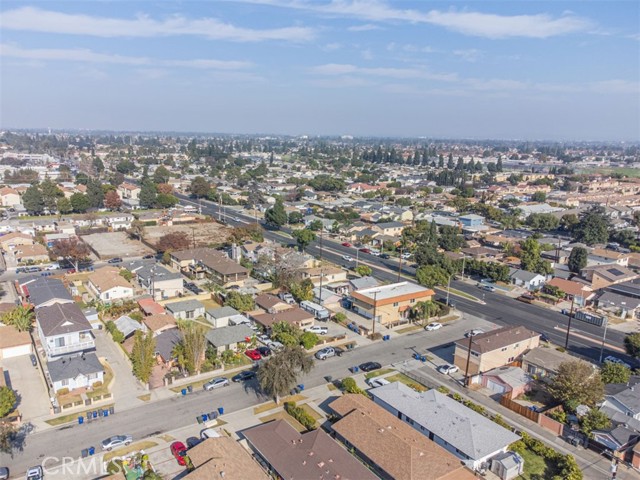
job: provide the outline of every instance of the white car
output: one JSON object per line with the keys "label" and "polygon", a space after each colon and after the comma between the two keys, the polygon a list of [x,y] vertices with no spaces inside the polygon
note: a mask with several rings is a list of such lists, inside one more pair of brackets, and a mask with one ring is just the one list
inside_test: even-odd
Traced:
{"label": "white car", "polygon": [[319,360],[325,360],[336,355],[335,349],[332,347],[326,347],[316,352],[315,357]]}
{"label": "white car", "polygon": [[386,385],[392,383],[387,380],[383,378],[374,377],[366,380],[366,382],[370,387],[374,388]]}
{"label": "white car", "polygon": [[122,446],[127,446],[132,443],[132,435],[118,435],[106,439],[101,442],[102,451],[103,450],[111,451],[114,447],[115,448]]}
{"label": "white car", "polygon": [[269,336],[265,334],[262,334],[257,337],[257,338],[259,341],[265,344],[267,344],[270,342],[270,338]]}
{"label": "white car", "polygon": [[344,255],[343,254],[342,259],[348,262],[350,262],[354,261],[353,257],[352,257],[349,255]]}
{"label": "white car", "polygon": [[465,337],[467,338],[476,336],[484,333],[484,331],[480,329],[474,329],[470,331],[465,333]]}
{"label": "white car", "polygon": [[275,341],[268,341],[266,344],[267,347],[274,351],[278,351],[284,348],[284,346],[281,342]]}
{"label": "white car", "polygon": [[425,330],[430,331],[434,331],[439,329],[442,328],[443,325],[442,324],[437,322],[435,322],[428,324],[425,328]]}
{"label": "white car", "polygon": [[438,367],[437,370],[440,373],[449,375],[453,373],[459,372],[459,368],[457,366],[448,364],[445,364]]}
{"label": "white car", "polygon": [[55,263],[53,264],[51,264],[45,267],[44,270],[47,271],[56,270],[60,268],[59,264]]}
{"label": "white car", "polygon": [[403,253],[401,256],[402,259],[408,259],[413,255],[410,253]]}
{"label": "white car", "polygon": [[209,391],[217,388],[226,387],[230,385],[229,379],[225,377],[219,377],[211,380],[203,385],[203,389],[207,391]]}
{"label": "white car", "polygon": [[326,335],[328,332],[328,327],[318,326],[312,326],[304,329],[306,330],[304,331],[314,333],[318,335]]}
{"label": "white car", "polygon": [[622,365],[628,368],[632,367],[627,363],[620,359],[614,356],[608,356],[604,359],[604,363],[614,363]]}

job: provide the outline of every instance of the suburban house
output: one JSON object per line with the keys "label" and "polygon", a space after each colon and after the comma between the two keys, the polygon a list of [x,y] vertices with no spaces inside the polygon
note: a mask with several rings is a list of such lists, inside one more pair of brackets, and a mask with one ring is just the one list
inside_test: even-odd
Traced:
{"label": "suburban house", "polygon": [[193,249],[177,251],[170,254],[172,267],[177,269],[186,274],[198,278],[204,278],[210,276],[218,282],[222,284],[235,283],[246,280],[249,275],[249,271],[237,262],[229,258],[226,254],[211,248],[196,248]]}
{"label": "suburban house", "polygon": [[399,237],[402,233],[405,226],[403,223],[397,222],[384,222],[382,223],[377,223],[376,226],[379,230],[382,235],[393,237]]}
{"label": "suburban house", "polygon": [[137,330],[146,331],[146,327],[142,324],[126,315],[123,315],[114,321],[114,324],[118,330],[122,333],[124,339],[131,337]]}
{"label": "suburban house", "polygon": [[50,260],[48,250],[43,245],[36,243],[31,245],[25,244],[17,246],[11,251],[17,263],[28,263],[47,262]]}
{"label": "suburban house", "polygon": [[276,420],[247,429],[242,432],[252,451],[266,464],[268,469],[276,478],[291,479],[341,479],[374,480],[379,478],[321,429],[317,429],[302,433],[298,431],[285,420]]}
{"label": "suburban house", "polygon": [[183,333],[177,328],[170,328],[159,333],[155,338],[155,351],[156,361],[160,364],[162,364],[167,367],[171,367],[174,359],[173,351],[175,346],[183,340]]}
{"label": "suburban house", "polygon": [[640,312],[640,298],[636,298],[622,295],[609,291],[605,291],[596,299],[594,303],[597,304],[598,309],[604,310],[605,312],[624,319],[627,318],[631,319],[636,318]]}
{"label": "suburban house", "polygon": [[517,441],[520,437],[482,415],[472,410],[461,403],[434,389],[419,393],[401,382],[394,382],[389,384],[370,390],[374,402],[382,407],[396,417],[406,422],[434,442],[464,461],[469,468],[478,469],[493,457],[508,450],[510,444]]}
{"label": "suburban house", "polygon": [[591,283],[591,289],[596,290],[613,285],[626,282],[638,278],[640,275],[624,267],[617,265],[598,265],[600,266],[586,267],[581,270],[581,275]]}
{"label": "suburban house", "polygon": [[605,430],[593,430],[592,433],[593,438],[592,441],[605,447],[612,451],[614,457],[626,461],[631,461],[634,454],[633,449],[639,443],[640,437],[640,430],[637,430],[623,423],[616,424],[614,421],[612,428]]}
{"label": "suburban house", "polygon": [[58,356],[84,352],[95,349],[95,341],[91,331],[92,327],[78,306],[74,303],[59,303],[50,306],[39,308],[36,312],[36,320],[38,336],[41,344],[49,360]]}
{"label": "suburban house", "polygon": [[265,293],[265,294],[258,295],[255,299],[255,304],[260,308],[269,313],[273,314],[290,309],[292,306],[286,302],[274,295]]}
{"label": "suburban house", "polygon": [[21,332],[11,325],[0,326],[0,360],[12,358],[19,356],[28,355],[33,353],[31,337],[29,332]]}
{"label": "suburban house", "polygon": [[73,303],[73,298],[61,280],[48,277],[33,277],[20,282],[20,290],[22,290],[23,298],[37,309],[44,307],[53,305],[57,303]]}
{"label": "suburban house", "polygon": [[463,227],[476,227],[484,225],[484,217],[474,214],[469,214],[458,217],[459,221]]}
{"label": "suburban house", "polygon": [[321,284],[326,285],[335,282],[342,282],[347,281],[347,271],[343,269],[334,267],[315,267],[302,270],[302,279],[310,279],[315,287]]}
{"label": "suburban house", "polygon": [[[249,320],[237,310],[228,306],[224,306],[218,308],[206,309],[205,314],[205,319],[215,328],[225,327],[231,324],[247,323]],[[247,321],[237,321],[243,319]]]}
{"label": "suburban house", "polygon": [[33,245],[35,242],[32,236],[24,233],[18,232],[13,232],[7,234],[0,237],[0,246],[4,252],[8,252],[14,250],[16,247],[24,245]]}
{"label": "suburban house", "polygon": [[515,398],[531,389],[533,380],[532,376],[522,369],[514,366],[505,366],[493,369],[483,373],[481,382],[482,386],[499,395],[507,395],[511,398]]}
{"label": "suburban house", "polygon": [[172,315],[166,314],[154,314],[143,317],[142,322],[145,327],[150,331],[151,331],[154,337],[160,334],[165,331],[176,327],[176,319]]}
{"label": "suburban house", "polygon": [[471,471],[465,468],[459,459],[400,419],[361,394],[345,394],[328,405],[340,419],[331,425],[334,436],[348,448],[353,450],[356,455],[370,465],[374,473],[384,480],[470,480],[475,478]]}
{"label": "suburban house", "polygon": [[357,277],[349,280],[348,285],[349,291],[360,290],[376,287],[380,284],[376,278],[372,276],[366,276],[364,277]]}
{"label": "suburban house", "polygon": [[540,379],[547,380],[557,373],[559,366],[563,363],[570,361],[583,361],[567,353],[550,348],[536,347],[527,352],[522,355],[522,370],[533,376]]}
{"label": "suburban house", "polygon": [[525,270],[510,268],[509,273],[511,284],[522,287],[530,291],[537,290],[544,285],[546,280],[545,276],[537,273],[529,272]]}
{"label": "suburban house", "polygon": [[121,199],[123,204],[132,209],[136,209],[140,207],[139,197],[141,190],[139,186],[125,182],[117,187],[117,192]]}
{"label": "suburban house", "polygon": [[431,300],[436,293],[432,290],[407,281],[353,291],[349,299],[351,303],[351,309],[363,316],[371,319],[375,316],[375,321],[384,326],[394,326],[408,321],[410,310],[418,302]]}
{"label": "suburban house", "polygon": [[138,305],[142,311],[145,316],[156,314],[161,314],[166,313],[165,308],[154,300],[153,298],[149,297],[144,297],[146,298],[141,298],[137,300]]}
{"label": "suburban house", "polygon": [[194,470],[181,478],[185,480],[217,480],[230,479],[270,480],[271,478],[243,447],[230,437],[222,435],[218,437],[208,438],[189,449],[188,455]]}
{"label": "suburban house", "polygon": [[6,207],[13,207],[22,203],[21,198],[19,192],[13,188],[9,187],[4,187],[0,189],[0,200],[1,206]]}
{"label": "suburban house", "polygon": [[588,266],[609,265],[616,264],[623,267],[627,267],[629,260],[629,254],[601,248],[594,248],[588,255]]}
{"label": "suburban house", "polygon": [[236,350],[239,343],[248,343],[255,333],[249,326],[242,324],[236,325],[211,329],[206,334],[206,338],[213,348],[220,354],[226,350]]}
{"label": "suburban house", "polygon": [[189,299],[175,302],[167,303],[164,306],[167,312],[172,315],[177,319],[188,319],[190,320],[205,316],[205,306],[200,301],[193,299]]}
{"label": "suburban house", "polygon": [[626,418],[631,418],[640,421],[640,379],[636,378],[635,384],[625,385],[621,385],[617,392],[607,392],[605,399],[601,407],[611,418],[615,412],[622,414]]}
{"label": "suburban house", "polygon": [[468,375],[472,376],[481,373],[510,364],[521,357],[526,352],[539,346],[540,334],[532,331],[522,326],[507,326],[499,329],[455,341],[454,364],[459,367],[463,373],[466,373],[467,360],[469,365]]}
{"label": "suburban house", "polygon": [[128,299],[134,297],[134,289],[130,282],[120,275],[120,269],[116,267],[106,266],[98,269],[88,277],[87,285],[89,290],[102,302],[111,302],[117,300]]}
{"label": "suburban house", "polygon": [[343,298],[342,294],[339,294],[328,288],[322,287],[313,287],[313,301],[321,305],[328,305],[340,303]]}
{"label": "suburban house", "polygon": [[286,310],[272,314],[271,313],[257,314],[254,312],[249,315],[255,322],[263,327],[268,331],[274,323],[277,323],[283,321],[302,329],[313,326],[315,322],[314,314],[297,306]]}
{"label": "suburban house", "polygon": [[171,271],[160,265],[143,265],[133,270],[137,277],[140,287],[155,300],[161,300],[176,297],[182,294],[184,290],[183,279],[182,275],[178,272]]}
{"label": "suburban house", "polygon": [[592,288],[581,283],[556,277],[546,282],[546,286],[555,287],[565,293],[567,299],[573,301],[576,306],[584,307],[595,295]]}
{"label": "suburban house", "polygon": [[54,391],[57,392],[65,387],[71,391],[80,388],[86,388],[90,387],[97,382],[103,382],[104,368],[95,353],[87,353],[82,355],[71,357],[64,357],[47,363],[48,376]]}

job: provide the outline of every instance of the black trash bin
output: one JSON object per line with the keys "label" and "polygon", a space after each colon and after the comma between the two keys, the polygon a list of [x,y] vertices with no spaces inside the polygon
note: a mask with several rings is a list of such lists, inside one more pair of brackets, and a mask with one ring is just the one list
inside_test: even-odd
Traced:
{"label": "black trash bin", "polygon": [[193,392],[193,388],[190,384],[187,388],[189,394],[191,394]]}
{"label": "black trash bin", "polygon": [[328,383],[332,383],[333,381],[333,377],[330,375],[328,375],[324,377],[325,381]]}

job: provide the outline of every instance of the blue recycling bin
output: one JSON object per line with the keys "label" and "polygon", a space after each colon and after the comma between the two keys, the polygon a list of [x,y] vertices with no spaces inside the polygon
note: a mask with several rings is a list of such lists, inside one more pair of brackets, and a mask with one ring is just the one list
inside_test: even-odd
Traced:
{"label": "blue recycling bin", "polygon": [[103,417],[108,417],[109,413],[110,412],[106,409],[104,410],[103,411]]}
{"label": "blue recycling bin", "polygon": [[202,420],[203,422],[207,422],[208,420],[208,416],[209,415],[205,414],[200,415],[202,416]]}
{"label": "blue recycling bin", "polygon": [[78,424],[82,425],[84,422],[84,417],[82,416],[78,416]]}
{"label": "blue recycling bin", "polygon": [[420,360],[423,362],[426,362],[427,358],[426,360],[426,356],[422,355],[424,356],[421,356]]}
{"label": "blue recycling bin", "polygon": [[187,395],[187,389],[185,388],[186,389],[182,389],[181,392],[182,395],[185,396]]}
{"label": "blue recycling bin", "polygon": [[97,411],[93,411],[93,417],[95,420],[98,416],[98,412]]}
{"label": "blue recycling bin", "polygon": [[224,408],[222,407],[218,407],[218,410],[217,408],[219,415],[225,414],[224,413]]}
{"label": "blue recycling bin", "polygon": [[94,455],[95,453],[95,447],[91,446],[88,448],[88,452],[90,456]]}
{"label": "blue recycling bin", "polygon": [[306,388],[305,387],[304,384],[299,384],[298,387],[299,390],[302,391]]}
{"label": "blue recycling bin", "polygon": [[360,372],[359,371],[359,367],[357,366],[356,366],[352,367],[353,374],[354,373]]}

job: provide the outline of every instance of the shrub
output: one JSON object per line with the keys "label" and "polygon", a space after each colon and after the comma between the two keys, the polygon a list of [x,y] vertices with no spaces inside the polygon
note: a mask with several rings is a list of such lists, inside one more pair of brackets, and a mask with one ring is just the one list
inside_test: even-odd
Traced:
{"label": "shrub", "polygon": [[66,387],[56,391],[57,395],[65,395],[69,393],[69,388],[66,388]]}
{"label": "shrub", "polygon": [[334,315],[333,320],[338,323],[342,324],[346,322],[348,320],[346,315],[344,313],[340,312]]}
{"label": "shrub", "polygon": [[383,336],[380,332],[376,332],[369,335],[369,339],[373,341],[381,340]]}
{"label": "shrub", "polygon": [[364,390],[357,386],[356,382],[353,378],[349,377],[343,379],[341,384],[343,391],[347,393],[362,394],[367,394]]}
{"label": "shrub", "polygon": [[445,395],[449,395],[450,391],[447,387],[443,386],[439,386],[437,389],[437,391]]}
{"label": "shrub", "polygon": [[285,407],[285,411],[299,422],[308,430],[312,430],[316,428],[316,420],[301,407],[296,406],[295,402],[285,402],[284,409]]}
{"label": "shrub", "polygon": [[102,386],[103,384],[103,382],[101,381],[97,381],[92,384],[93,389],[94,388],[98,388]]}

